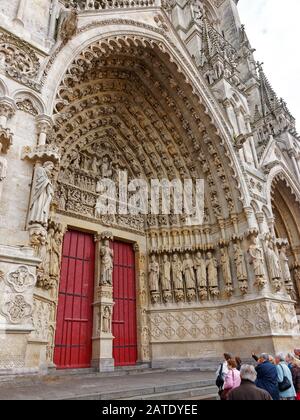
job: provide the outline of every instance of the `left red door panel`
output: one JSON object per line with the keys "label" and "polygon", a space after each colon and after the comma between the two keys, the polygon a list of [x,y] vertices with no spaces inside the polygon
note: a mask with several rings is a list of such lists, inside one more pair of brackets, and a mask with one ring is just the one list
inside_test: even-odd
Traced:
{"label": "left red door panel", "polygon": [[68,231],[64,238],[58,303],[54,361],[58,369],[66,369],[87,368],[91,366],[93,311],[92,307],[93,299],[94,278],[95,264],[95,245],[93,235],[75,231]]}

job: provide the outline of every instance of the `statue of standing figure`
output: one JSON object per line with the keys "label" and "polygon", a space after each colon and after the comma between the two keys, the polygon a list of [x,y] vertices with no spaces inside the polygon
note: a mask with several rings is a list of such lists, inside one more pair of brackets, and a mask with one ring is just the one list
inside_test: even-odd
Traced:
{"label": "statue of standing figure", "polygon": [[203,258],[201,251],[197,252],[194,261],[194,266],[196,270],[196,280],[197,288],[199,295],[200,299],[203,300],[207,299],[208,295],[207,288],[207,279],[206,262],[204,256]]}
{"label": "statue of standing figure", "polygon": [[252,264],[255,275],[256,281],[255,283],[258,288],[261,289],[265,286],[266,282],[265,276],[264,263],[263,251],[259,244],[258,244],[256,235],[251,235],[250,240],[250,244],[248,252],[249,252],[250,258],[250,264]]}
{"label": "statue of standing figure", "polygon": [[287,255],[288,243],[284,243],[280,246],[279,257],[281,270],[282,274],[282,278],[284,282],[286,290],[290,296],[291,295],[294,299],[295,297],[295,290],[291,274],[291,271],[289,267],[289,259]]}
{"label": "statue of standing figure", "polygon": [[300,265],[296,264],[298,265],[295,265],[294,270],[294,279],[297,287],[299,298],[300,296]]}
{"label": "statue of standing figure", "polygon": [[159,264],[156,259],[155,255],[152,255],[150,259],[149,268],[149,286],[150,292],[158,292],[159,290]]}
{"label": "statue of standing figure", "polygon": [[103,311],[102,320],[102,332],[105,333],[111,333],[111,323],[112,319],[111,314],[111,310],[109,306],[106,306]]}
{"label": "statue of standing figure", "polygon": [[194,264],[192,258],[191,258],[189,253],[186,253],[183,262],[183,270],[185,278],[186,286],[187,289],[195,289],[196,283],[196,279],[194,269]]}
{"label": "statue of standing figure", "polygon": [[283,278],[285,284],[289,284],[292,283],[291,273],[290,271],[289,264],[289,260],[287,254],[287,245],[283,245],[280,247],[280,251],[279,256],[282,274],[282,278]]}
{"label": "statue of standing figure", "polygon": [[50,205],[54,195],[54,191],[52,185],[50,177],[53,170],[54,166],[53,162],[45,162],[44,164],[36,169],[35,178],[34,182],[31,202],[29,214],[29,224],[39,224],[43,226],[47,226],[50,208]]}
{"label": "statue of standing figure", "polygon": [[266,250],[269,269],[270,277],[273,285],[276,291],[280,291],[282,285],[281,280],[282,273],[281,271],[279,258],[275,250],[275,248],[274,244],[272,240],[269,240],[267,246],[267,252]]}
{"label": "statue of standing figure", "polygon": [[213,296],[218,296],[220,292],[219,293],[218,276],[218,266],[216,258],[213,256],[212,252],[208,252],[207,255],[206,265],[207,269],[208,281],[210,292]]}
{"label": "statue of standing figure", "polygon": [[183,290],[184,286],[183,283],[183,267],[181,262],[177,254],[175,254],[173,255],[172,266],[172,273],[174,289],[177,290]]}
{"label": "statue of standing figure", "polygon": [[221,256],[220,261],[223,275],[223,279],[226,287],[225,288],[226,294],[230,297],[233,293],[232,280],[230,264],[228,253],[226,248],[221,248],[220,250]]}
{"label": "statue of standing figure", "polygon": [[170,291],[171,289],[171,264],[168,258],[168,256],[166,253],[163,257],[162,265],[161,270],[161,283],[162,291]]}
{"label": "statue of standing figure", "polygon": [[202,252],[197,252],[195,257],[195,261],[194,264],[196,270],[197,288],[206,288],[207,286],[207,277],[206,266],[206,262],[201,253]]}
{"label": "statue of standing figure", "polygon": [[237,279],[239,283],[239,288],[243,295],[246,295],[248,291],[248,279],[246,265],[245,261],[244,254],[239,243],[234,243],[233,247],[234,251],[234,260],[236,269]]}
{"label": "statue of standing figure", "polygon": [[[3,157],[0,154],[0,201],[1,199],[1,197],[3,188],[3,184],[7,176],[7,160]],[[1,154],[3,146],[1,142],[0,143],[0,153]]]}
{"label": "statue of standing figure", "polygon": [[113,264],[113,251],[110,247],[109,240],[106,239],[100,249],[101,262],[100,271],[100,285],[107,285],[112,286]]}

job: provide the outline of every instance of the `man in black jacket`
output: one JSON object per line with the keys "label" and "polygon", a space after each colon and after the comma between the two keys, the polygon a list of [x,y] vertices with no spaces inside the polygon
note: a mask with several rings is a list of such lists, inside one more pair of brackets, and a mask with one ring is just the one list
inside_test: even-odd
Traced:
{"label": "man in black jacket", "polygon": [[242,365],[240,373],[241,377],[241,383],[240,387],[236,388],[228,393],[227,400],[235,401],[264,400],[272,400],[271,395],[266,391],[257,387],[255,384],[257,374],[254,367],[250,365]]}
{"label": "man in black jacket", "polygon": [[258,365],[256,366],[257,378],[256,383],[257,387],[262,389],[266,391],[271,395],[273,400],[279,400],[278,376],[276,366],[270,362],[270,357],[268,354],[262,353],[258,359],[253,353],[253,358],[258,361]]}

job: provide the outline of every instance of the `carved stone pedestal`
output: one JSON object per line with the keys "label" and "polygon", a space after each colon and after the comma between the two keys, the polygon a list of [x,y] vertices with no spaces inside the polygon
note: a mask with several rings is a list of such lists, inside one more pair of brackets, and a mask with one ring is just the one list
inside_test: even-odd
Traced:
{"label": "carved stone pedestal", "polygon": [[96,293],[97,300],[94,304],[94,326],[93,349],[93,356],[92,365],[101,372],[114,371],[113,347],[112,322],[113,303],[112,292],[112,286],[108,285],[104,285],[99,287]]}

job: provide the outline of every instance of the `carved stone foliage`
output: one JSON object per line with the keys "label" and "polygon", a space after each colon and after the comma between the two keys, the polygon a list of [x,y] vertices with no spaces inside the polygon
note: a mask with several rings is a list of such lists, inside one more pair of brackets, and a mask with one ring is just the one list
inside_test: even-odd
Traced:
{"label": "carved stone foliage", "polygon": [[269,309],[268,304],[261,302],[255,302],[242,305],[234,305],[226,307],[210,309],[185,309],[180,312],[169,310],[160,311],[156,310],[150,314],[151,332],[151,339],[153,343],[213,340],[258,337],[263,334],[278,333],[293,334],[298,333],[299,329],[294,309],[293,304],[283,304],[276,302],[270,303],[272,310],[272,316],[269,320]]}
{"label": "carved stone foliage", "polygon": [[155,0],[133,0],[129,2],[121,2],[117,0],[63,0],[64,5],[68,9],[84,10],[94,10],[111,9],[118,8],[116,9],[125,8],[147,7],[155,5]]}
{"label": "carved stone foliage", "polygon": [[28,86],[34,89],[39,89],[39,85],[34,80],[37,76],[40,66],[39,60],[33,49],[25,42],[19,38],[4,32],[0,32],[0,70],[5,70],[6,74],[19,82]]}
{"label": "carved stone foliage", "polygon": [[30,98],[23,98],[25,99],[20,99],[16,101],[16,103],[17,109],[18,109],[31,115],[36,117],[37,116],[39,112],[36,108],[34,104]]}

